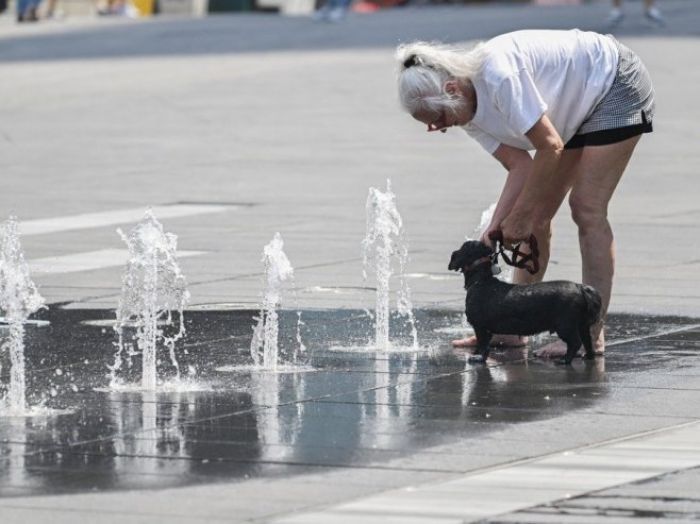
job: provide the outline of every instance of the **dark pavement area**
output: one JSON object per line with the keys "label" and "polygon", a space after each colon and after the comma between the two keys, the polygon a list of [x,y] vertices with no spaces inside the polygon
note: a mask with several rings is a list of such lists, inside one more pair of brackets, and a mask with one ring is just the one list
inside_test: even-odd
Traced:
{"label": "dark pavement area", "polygon": [[[178,348],[180,367],[198,370],[174,391],[109,390],[108,366],[113,362],[115,333],[109,326],[110,312],[52,309],[44,315],[50,325],[30,327],[27,342],[28,389],[33,392],[29,403],[66,412],[48,417],[5,419],[0,429],[0,495],[4,497],[163,488],[273,477],[277,478],[336,468],[395,470],[399,472],[458,473],[566,449],[583,441],[587,433],[576,427],[558,427],[556,433],[523,443],[513,441],[519,424],[554,420],[569,413],[584,420],[596,415],[596,431],[617,435],[623,420],[627,431],[699,419],[700,385],[700,326],[694,319],[614,315],[610,320],[610,354],[591,363],[577,358],[571,368],[528,357],[527,349],[496,350],[489,366],[465,364],[464,353],[448,348],[446,333],[459,333],[462,320],[456,312],[418,311],[421,351],[391,354],[362,351],[373,336],[371,319],[362,311],[303,311],[302,339],[307,348],[298,363],[301,371],[276,373],[250,370],[249,344],[254,315],[250,312],[187,312],[188,341]],[[283,315],[281,349],[295,347],[296,313]],[[160,357],[163,381],[173,376],[165,354]],[[126,382],[137,383],[140,369],[137,357]],[[401,323],[395,318],[396,345],[401,343]],[[459,439],[458,448],[433,451]]]}

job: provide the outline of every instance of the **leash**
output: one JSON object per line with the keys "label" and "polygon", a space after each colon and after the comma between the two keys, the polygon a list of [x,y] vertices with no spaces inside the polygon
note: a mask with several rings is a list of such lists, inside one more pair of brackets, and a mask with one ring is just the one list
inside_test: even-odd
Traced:
{"label": "leash", "polygon": [[[531,274],[536,274],[539,270],[539,251],[537,241],[534,235],[530,235],[529,239],[524,242],[529,245],[530,253],[526,253],[519,250],[522,241],[517,244],[512,248],[506,248],[503,241],[503,234],[501,230],[490,231],[488,236],[490,240],[494,241],[497,246],[494,262],[496,262],[499,255],[502,257],[506,264],[510,266],[527,270]],[[507,251],[512,252],[509,256]]]}

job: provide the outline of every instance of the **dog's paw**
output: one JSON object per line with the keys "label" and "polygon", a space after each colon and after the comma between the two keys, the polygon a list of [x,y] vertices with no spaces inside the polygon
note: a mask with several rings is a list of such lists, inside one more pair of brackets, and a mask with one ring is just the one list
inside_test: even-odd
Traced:
{"label": "dog's paw", "polygon": [[476,355],[472,355],[468,357],[468,362],[472,364],[483,363],[485,363],[485,360],[483,356],[478,354]]}

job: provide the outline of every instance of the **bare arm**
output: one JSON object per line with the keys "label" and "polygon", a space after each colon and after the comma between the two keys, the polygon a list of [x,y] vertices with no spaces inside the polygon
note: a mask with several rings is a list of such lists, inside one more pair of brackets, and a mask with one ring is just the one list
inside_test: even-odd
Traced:
{"label": "bare arm", "polygon": [[486,243],[490,243],[488,232],[499,229],[501,223],[510,213],[517,199],[521,192],[527,178],[532,169],[533,162],[530,154],[526,151],[503,144],[502,143],[492,155],[498,160],[508,172],[505,184],[502,189],[491,220],[484,233],[481,240]]}
{"label": "bare arm", "polygon": [[560,194],[566,181],[563,177],[557,177],[556,172],[563,153],[564,147],[563,141],[547,116],[543,115],[526,134],[529,139],[536,149],[530,173],[526,177],[522,188],[510,212],[500,224],[506,244],[513,244],[528,238],[538,223],[550,221],[559,204],[552,202],[556,195]]}

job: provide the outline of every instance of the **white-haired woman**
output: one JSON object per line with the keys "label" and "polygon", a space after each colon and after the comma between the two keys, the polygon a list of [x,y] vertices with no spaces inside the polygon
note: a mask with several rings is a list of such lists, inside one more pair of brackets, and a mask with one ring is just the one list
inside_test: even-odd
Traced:
{"label": "white-haired woman", "polygon": [[[398,82],[401,105],[417,120],[427,125],[428,132],[444,131],[453,126],[460,126],[507,170],[507,177],[487,232],[501,229],[506,245],[512,245],[534,234],[539,243],[541,269],[535,276],[519,269],[513,278],[517,284],[542,279],[548,263],[552,219],[568,192],[572,217],[578,228],[584,283],[594,286],[601,293],[605,312],[609,304],[614,270],[614,241],[607,215],[608,203],[642,134],[651,132],[654,112],[654,94],[649,74],[639,58],[611,36],[577,30],[563,31],[529,30],[504,34],[468,50],[459,47],[420,42],[399,46],[397,53],[400,66]],[[559,356],[567,349],[556,342],[539,351],[540,356]],[[597,352],[604,352],[604,333],[602,323],[593,334]],[[525,340],[501,337],[494,341],[505,345],[522,344]],[[467,347],[475,344],[473,337],[454,341],[455,346]]]}

